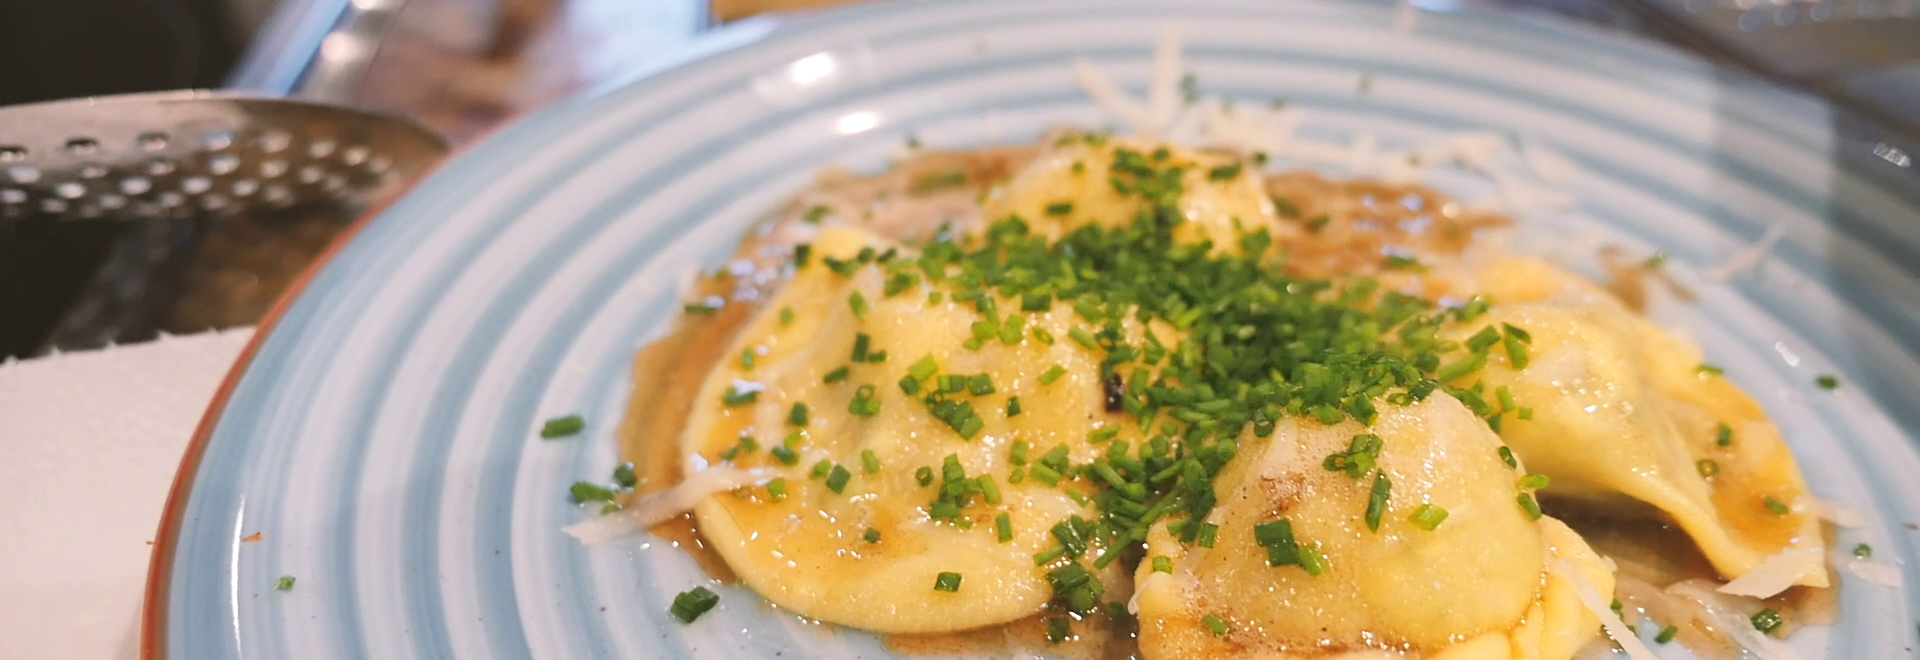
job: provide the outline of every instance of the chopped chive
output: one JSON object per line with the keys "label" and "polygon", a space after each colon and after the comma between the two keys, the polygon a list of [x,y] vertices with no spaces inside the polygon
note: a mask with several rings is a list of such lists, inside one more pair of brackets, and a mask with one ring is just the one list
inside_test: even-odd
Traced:
{"label": "chopped chive", "polygon": [[939,591],[953,593],[959,590],[962,578],[961,574],[953,572],[942,572],[937,575],[934,587],[934,591]]}
{"label": "chopped chive", "polygon": [[1209,180],[1216,181],[1226,181],[1239,177],[1243,169],[1243,165],[1239,163],[1232,164],[1215,167],[1209,170],[1207,174]]}
{"label": "chopped chive", "polygon": [[826,477],[835,466],[834,462],[829,459],[820,459],[809,471],[808,476],[812,479],[818,479]]}
{"label": "chopped chive", "polygon": [[1696,462],[1696,469],[1699,475],[1703,478],[1711,478],[1715,476],[1719,473],[1719,467],[1716,461],[1709,459],[1703,459]]}
{"label": "chopped chive", "polygon": [[859,291],[855,291],[849,298],[849,306],[855,317],[864,320],[870,308],[866,299]]}
{"label": "chopped chive", "polygon": [[876,389],[871,385],[861,385],[856,391],[854,398],[849,402],[849,413],[864,418],[870,418],[878,415],[881,409],[881,404],[876,395]]}
{"label": "chopped chive", "polygon": [[1764,608],[1751,616],[1750,620],[1754,628],[1765,634],[1771,634],[1783,624],[1783,617],[1776,611],[1770,608]]}
{"label": "chopped chive", "polygon": [[1152,558],[1152,569],[1154,572],[1171,574],[1173,570],[1172,560],[1168,557],[1164,556],[1156,556]]}
{"label": "chopped chive", "polygon": [[915,472],[916,480],[922,487],[927,486],[932,484],[934,480],[934,474],[930,466],[922,466]]}
{"label": "chopped chive", "polygon": [[1097,348],[1097,341],[1093,335],[1083,328],[1076,327],[1069,331],[1069,338],[1084,347],[1090,349]]}
{"label": "chopped chive", "polygon": [[1725,422],[1719,422],[1716,429],[1715,442],[1719,447],[1727,447],[1731,445],[1733,441],[1734,432],[1732,427]]}
{"label": "chopped chive", "polygon": [[826,482],[828,488],[837,494],[842,494],[852,475],[852,473],[843,466],[835,464],[832,468]]}
{"label": "chopped chive", "polygon": [[1329,567],[1324,556],[1319,551],[1317,544],[1312,545],[1303,545],[1299,546],[1300,565],[1309,575],[1317,577],[1326,573]]}
{"label": "chopped chive", "polygon": [[1045,385],[1049,385],[1058,380],[1067,373],[1063,366],[1056,364],[1051,367],[1041,374],[1038,379],[1041,384]]}
{"label": "chopped chive", "polygon": [[816,204],[808,208],[802,217],[803,222],[810,224],[819,224],[822,219],[828,214],[830,210],[828,206]]}
{"label": "chopped chive", "polygon": [[1817,386],[1825,390],[1831,391],[1837,389],[1839,383],[1836,377],[1831,375],[1821,375],[1816,378]]}
{"label": "chopped chive", "polygon": [[614,482],[624,489],[631,489],[637,486],[638,479],[635,470],[634,464],[630,462],[623,462],[614,469],[613,476]]}
{"label": "chopped chive", "polygon": [[1424,530],[1433,531],[1448,517],[1449,513],[1443,508],[1430,504],[1421,504],[1409,517],[1412,523]]}
{"label": "chopped chive", "polygon": [[771,499],[776,502],[785,500],[788,495],[786,478],[774,478],[768,482],[766,487]]}
{"label": "chopped chive", "polygon": [[799,460],[799,456],[792,448],[782,444],[771,449],[770,452],[776,460],[786,465],[792,466],[797,464]]}
{"label": "chopped chive", "polygon": [[991,475],[987,475],[983,474],[978,477],[977,481],[983,498],[986,503],[992,505],[998,505],[1002,503],[1002,495]]}
{"label": "chopped chive", "polygon": [[1059,644],[1067,640],[1071,635],[1069,619],[1062,616],[1054,616],[1046,618],[1046,635],[1050,644]]}
{"label": "chopped chive", "polygon": [[1711,364],[1701,363],[1696,368],[1696,372],[1703,375],[1720,376],[1724,376],[1724,370],[1720,367]]}
{"label": "chopped chive", "polygon": [[1005,409],[1005,416],[1010,418],[1020,415],[1022,411],[1020,400],[1016,395],[1008,399]]}
{"label": "chopped chive", "polygon": [[1218,530],[1218,525],[1211,523],[1202,523],[1198,531],[1198,546],[1210,549],[1214,547],[1216,541]]}
{"label": "chopped chive", "polygon": [[592,502],[613,502],[619,494],[614,490],[601,485],[585,481],[576,481],[570,488],[570,493],[574,501],[582,504]]}
{"label": "chopped chive", "polygon": [[1645,260],[1642,265],[1643,269],[1652,270],[1662,268],[1669,261],[1669,255],[1663,251],[1656,252]]}
{"label": "chopped chive", "polygon": [[759,389],[740,390],[736,385],[730,385],[722,397],[723,404],[729,407],[750,404],[757,401]]}
{"label": "chopped chive", "polygon": [[998,514],[995,519],[995,523],[996,535],[999,542],[1003,543],[1010,542],[1013,537],[1013,530],[1011,525],[1010,514],[1003,511]]}
{"label": "chopped chive", "polygon": [[866,543],[878,543],[881,539],[881,533],[876,529],[872,527],[868,527],[861,537]]}
{"label": "chopped chive", "polygon": [[1511,468],[1518,468],[1517,461],[1509,447],[1502,445],[1498,450],[1499,457]]}
{"label": "chopped chive", "polygon": [[296,580],[295,576],[287,575],[282,575],[276,582],[274,591],[279,592],[287,592],[294,588]]}
{"label": "chopped chive", "polygon": [[1116,437],[1120,430],[1119,426],[1106,426],[1091,431],[1088,435],[1088,442],[1091,444],[1100,444],[1109,441]]}
{"label": "chopped chive", "polygon": [[544,439],[555,439],[570,436],[578,433],[584,429],[585,423],[583,417],[576,414],[546,420],[539,433],[540,437]]}
{"label": "chopped chive", "polygon": [[752,371],[756,365],[756,354],[754,349],[750,348],[744,350],[741,357],[741,362],[743,371]]}
{"label": "chopped chive", "polygon": [[1048,204],[1045,208],[1046,215],[1067,215],[1072,213],[1074,206],[1072,202],[1067,201]]}
{"label": "chopped chive", "polygon": [[828,372],[822,379],[823,383],[832,384],[846,380],[850,375],[850,368],[847,366],[842,366]]}
{"label": "chopped chive", "polygon": [[1783,517],[1789,515],[1791,511],[1790,507],[1771,495],[1763,496],[1763,504],[1766,509],[1776,515]]}
{"label": "chopped chive", "polygon": [[970,376],[967,382],[968,392],[975,396],[982,396],[994,393],[995,391],[990,375],[985,373]]}
{"label": "chopped chive", "polygon": [[795,317],[795,313],[791,307],[782,307],[778,313],[778,317],[779,321],[782,326],[790,325],[793,321]]}
{"label": "chopped chive", "polygon": [[877,456],[871,449],[866,449],[861,451],[861,459],[863,464],[863,468],[866,474],[877,474],[881,469],[881,465]]}
{"label": "chopped chive", "polygon": [[1516,501],[1524,512],[1532,519],[1537,520],[1543,516],[1543,512],[1538,503],[1532,494],[1523,492],[1517,496]]}
{"label": "chopped chive", "polygon": [[1365,520],[1370,531],[1378,531],[1381,520],[1386,511],[1390,495],[1391,483],[1383,471],[1375,470],[1375,477],[1369,493],[1368,505],[1365,514]]}
{"label": "chopped chive", "polygon": [[1207,615],[1202,620],[1203,624],[1214,636],[1218,637],[1226,635],[1229,631],[1228,625],[1221,619],[1214,615]]}
{"label": "chopped chive", "polygon": [[909,376],[916,380],[924,381],[936,374],[939,367],[930,353],[917,361],[909,368]]}
{"label": "chopped chive", "polygon": [[1531,473],[1523,476],[1517,480],[1517,486],[1522,489],[1529,490],[1537,490],[1547,488],[1550,483],[1550,479],[1547,475],[1535,473]]}
{"label": "chopped chive", "polygon": [[1873,554],[1872,547],[1865,543],[1861,543],[1856,545],[1852,551],[1852,555],[1857,559],[1867,560],[1871,558]]}
{"label": "chopped chive", "polygon": [[856,333],[851,353],[851,360],[856,363],[860,363],[868,361],[869,355],[871,348],[871,336],[865,333]]}
{"label": "chopped chive", "polygon": [[676,595],[669,609],[672,616],[685,624],[690,624],[707,612],[713,609],[719,602],[719,596],[705,587],[697,587]]}
{"label": "chopped chive", "polygon": [[1669,625],[1662,628],[1656,636],[1654,641],[1659,644],[1665,644],[1669,643],[1675,639],[1679,631],[1676,626]]}
{"label": "chopped chive", "polygon": [[812,251],[812,245],[803,243],[795,246],[794,251],[794,261],[796,268],[803,268],[808,265]]}
{"label": "chopped chive", "polygon": [[791,408],[788,420],[791,425],[799,427],[805,427],[809,425],[809,407],[804,403],[796,402]]}
{"label": "chopped chive", "polygon": [[1533,408],[1523,406],[1518,409],[1517,414],[1518,419],[1525,421],[1533,420],[1534,414]]}

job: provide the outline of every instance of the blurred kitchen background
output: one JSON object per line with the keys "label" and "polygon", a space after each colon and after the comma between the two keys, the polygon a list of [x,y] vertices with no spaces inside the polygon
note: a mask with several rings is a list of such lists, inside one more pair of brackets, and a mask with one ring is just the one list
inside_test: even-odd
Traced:
{"label": "blurred kitchen background", "polygon": [[[0,0],[0,106],[140,91],[222,88],[345,103],[407,118],[443,135],[455,150],[519,115],[593,84],[619,78],[717,25],[768,12],[801,11],[854,0]],[[184,333],[256,323],[291,281],[364,209],[328,199],[231,216],[184,209],[165,220],[61,219],[27,195],[38,174],[14,166],[31,155],[8,144],[6,114],[0,109],[0,359],[144,340],[160,332]],[[1920,0],[1410,0],[1424,12],[1491,6],[1519,13],[1553,14],[1674,43],[1715,61],[1831,98],[1872,141],[1893,145],[1920,136]],[[1912,150],[1889,147],[1879,157],[1904,160]]]}

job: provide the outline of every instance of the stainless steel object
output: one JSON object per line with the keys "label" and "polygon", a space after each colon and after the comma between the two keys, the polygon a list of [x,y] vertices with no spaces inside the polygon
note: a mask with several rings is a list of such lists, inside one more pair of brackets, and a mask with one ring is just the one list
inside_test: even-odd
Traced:
{"label": "stainless steel object", "polygon": [[0,108],[0,218],[57,219],[94,218],[141,219],[238,214],[308,203],[363,205],[391,191],[444,156],[448,145],[439,135],[409,120],[331,105],[217,92],[192,91],[112,96]]}
{"label": "stainless steel object", "polygon": [[[0,108],[0,233],[11,223],[82,222],[132,221],[43,349],[79,349],[146,337],[165,325],[176,302],[205,310],[209,300],[193,292],[218,291],[189,283],[243,279],[260,282],[233,311],[242,315],[218,323],[245,323],[257,319],[259,297],[275,295],[289,274],[248,272],[258,258],[236,259],[234,236],[264,237],[274,248],[263,255],[285,271],[312,257],[298,254],[336,232],[322,219],[337,218],[339,227],[368,205],[380,202],[446,154],[446,140],[415,122],[341,106],[350,102],[404,0],[279,0],[279,9],[255,37],[245,59],[228,80],[232,91],[185,91],[106,97]],[[221,258],[205,255],[209,244],[221,244]]]}

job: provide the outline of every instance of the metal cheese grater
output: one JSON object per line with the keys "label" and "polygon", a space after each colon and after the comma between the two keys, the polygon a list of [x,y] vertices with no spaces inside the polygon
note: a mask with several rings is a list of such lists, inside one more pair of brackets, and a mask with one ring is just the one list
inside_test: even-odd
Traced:
{"label": "metal cheese grater", "polygon": [[[414,121],[326,102],[350,99],[401,1],[394,0],[289,3],[281,24],[266,31],[281,43],[250,57],[236,83],[262,92],[194,90],[99,97],[0,108],[0,224],[67,222],[104,223],[131,221],[90,284],[54,330],[48,348],[87,348],[155,332],[198,245],[232,230],[259,235],[279,219],[337,227],[359,210],[394,195],[448,152],[444,138]],[[318,20],[334,23],[320,33],[296,28]],[[279,99],[276,93],[298,94],[310,100]]]}
{"label": "metal cheese grater", "polygon": [[233,215],[314,203],[363,205],[444,156],[447,144],[437,134],[409,120],[332,105],[213,92],[191,91],[104,97],[0,108],[0,218],[39,220],[102,218],[137,220]]}

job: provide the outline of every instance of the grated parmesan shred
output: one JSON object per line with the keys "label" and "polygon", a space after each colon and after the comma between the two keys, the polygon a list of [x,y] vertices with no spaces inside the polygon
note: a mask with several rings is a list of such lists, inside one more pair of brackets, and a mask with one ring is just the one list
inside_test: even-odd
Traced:
{"label": "grated parmesan shred", "polygon": [[713,467],[691,473],[685,480],[667,489],[642,498],[637,504],[623,511],[567,526],[563,531],[586,544],[591,545],[638,533],[691,510],[695,504],[713,494],[762,483],[771,478],[771,473],[762,469],[745,470],[729,467]]}
{"label": "grated parmesan shred", "polygon": [[[1848,571],[1857,577],[1879,586],[1894,589],[1902,589],[1904,585],[1903,574],[1899,567],[1878,561],[1847,557],[1843,564]],[[1836,557],[1836,564],[1841,558]]]}
{"label": "grated parmesan shred", "polygon": [[1796,500],[1790,508],[1793,512],[1816,517],[1833,523],[1838,526],[1851,529],[1864,527],[1866,523],[1865,516],[1858,511],[1844,504],[1810,495],[1806,495]]}
{"label": "grated parmesan shred", "polygon": [[1633,631],[1625,622],[1613,614],[1609,603],[1578,568],[1565,559],[1554,559],[1549,569],[1570,583],[1579,602],[1598,618],[1605,633],[1633,660],[1660,660]]}
{"label": "grated parmesan shred", "polygon": [[1708,271],[1703,276],[1708,280],[1714,282],[1726,282],[1736,275],[1759,265],[1776,244],[1784,238],[1786,229],[1783,223],[1776,223],[1769,228],[1758,242],[1741,250],[1723,264]]}
{"label": "grated parmesan shred", "polygon": [[1821,570],[1823,562],[1823,553],[1820,547],[1798,547],[1785,550],[1769,557],[1737,578],[1717,588],[1720,593],[1758,598],[1769,598],[1784,591],[1811,572]]}
{"label": "grated parmesan shred", "polygon": [[1731,596],[1719,593],[1695,581],[1685,581],[1669,586],[1668,592],[1694,601],[1698,603],[1709,624],[1726,634],[1750,655],[1761,660],[1800,660],[1800,656],[1788,645],[1755,629],[1749,616],[1743,613]]}

